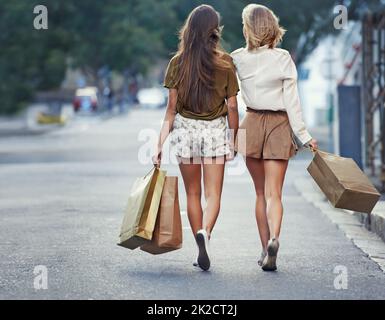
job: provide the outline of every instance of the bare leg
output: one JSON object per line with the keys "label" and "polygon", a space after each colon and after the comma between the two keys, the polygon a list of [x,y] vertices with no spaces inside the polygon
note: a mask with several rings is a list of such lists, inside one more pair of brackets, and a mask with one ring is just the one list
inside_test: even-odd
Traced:
{"label": "bare leg", "polygon": [[265,190],[265,179],[264,164],[262,159],[258,159],[249,157],[246,157],[246,165],[250,173],[254,183],[256,194],[256,211],[255,211],[258,229],[263,250],[266,252],[268,242],[270,237],[269,227],[266,212],[266,202],[264,190]]}
{"label": "bare leg", "polygon": [[208,234],[209,238],[216,222],[220,209],[220,204],[223,184],[224,174],[224,168],[225,166],[223,157],[216,159],[208,159],[208,161],[204,161],[203,167],[204,185],[204,189],[206,204],[204,219],[204,227]]}
{"label": "bare leg", "polygon": [[201,203],[201,164],[191,164],[184,159],[179,165],[180,169],[183,179],[185,187],[187,198],[187,211],[190,224],[194,237],[199,230],[202,229],[203,213]]}
{"label": "bare leg", "polygon": [[282,191],[286,170],[287,170],[288,162],[287,160],[264,160],[265,180],[265,195],[267,207],[267,214],[270,231],[271,238],[279,238],[280,233],[283,214],[282,195]]}

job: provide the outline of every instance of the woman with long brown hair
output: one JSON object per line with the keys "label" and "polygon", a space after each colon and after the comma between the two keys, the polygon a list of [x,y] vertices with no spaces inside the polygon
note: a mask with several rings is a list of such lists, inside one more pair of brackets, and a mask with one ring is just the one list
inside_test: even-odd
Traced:
{"label": "woman with long brown hair", "polygon": [[[210,260],[208,250],[208,243],[220,210],[220,205],[224,174],[225,161],[233,158],[233,139],[237,133],[239,121],[236,96],[239,89],[233,63],[231,57],[220,48],[221,31],[219,14],[211,6],[201,5],[194,9],[190,14],[180,32],[180,41],[178,51],[169,63],[164,80],[164,86],[169,89],[169,95],[167,108],[158,143],[156,155],[153,160],[156,165],[160,165],[163,144],[171,131],[171,144],[175,149],[184,183],[187,196],[187,212],[190,223],[199,251],[196,265],[207,271],[210,267]],[[206,206],[203,211],[201,204],[202,183],[202,173]],[[226,115],[228,120],[228,126],[231,130],[229,138],[226,122]]]}
{"label": "woman with long brown hair", "polygon": [[273,271],[277,269],[276,264],[283,213],[282,196],[282,189],[289,159],[296,153],[296,145],[293,138],[294,134],[302,144],[317,149],[317,141],[310,135],[303,120],[301,107],[297,87],[297,69],[288,51],[275,47],[281,41],[285,31],[279,24],[279,20],[273,12],[265,6],[254,4],[250,4],[244,8],[242,16],[243,22],[243,30],[246,42],[246,47],[235,50],[232,54],[240,81],[243,100],[247,106],[247,113],[240,126],[242,133],[237,138],[237,149],[245,158],[247,167],[253,180],[256,193],[256,216],[262,247],[262,252],[258,263],[264,271]]}

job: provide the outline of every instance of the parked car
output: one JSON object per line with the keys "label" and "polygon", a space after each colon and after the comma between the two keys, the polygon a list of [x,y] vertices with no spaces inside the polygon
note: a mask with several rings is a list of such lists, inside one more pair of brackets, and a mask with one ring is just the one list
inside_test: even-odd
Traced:
{"label": "parked car", "polygon": [[167,94],[167,90],[163,88],[159,87],[154,87],[150,88],[144,88],[139,90],[137,96],[138,101],[140,106],[144,108],[155,109],[164,107],[166,104],[166,98],[165,91]]}
{"label": "parked car", "polygon": [[74,110],[75,112],[82,111],[88,112],[93,111],[97,111],[98,107],[99,107],[98,94],[98,89],[95,87],[87,87],[83,88],[80,88],[76,90],[74,99],[73,104]]}

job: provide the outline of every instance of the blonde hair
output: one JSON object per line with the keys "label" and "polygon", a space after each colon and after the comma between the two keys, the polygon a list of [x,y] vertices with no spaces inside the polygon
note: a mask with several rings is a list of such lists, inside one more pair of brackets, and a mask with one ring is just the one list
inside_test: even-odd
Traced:
{"label": "blonde hair", "polygon": [[254,4],[249,4],[244,9],[242,13],[242,17],[244,28],[244,33],[246,40],[248,50],[253,50],[266,45],[270,48],[276,47],[279,42],[281,42],[286,30],[279,25],[279,20],[272,10],[262,5]]}

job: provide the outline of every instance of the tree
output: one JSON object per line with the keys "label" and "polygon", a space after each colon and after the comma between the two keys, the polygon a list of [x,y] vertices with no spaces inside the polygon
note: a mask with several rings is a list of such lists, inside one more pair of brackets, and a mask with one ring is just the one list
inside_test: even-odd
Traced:
{"label": "tree", "polygon": [[176,17],[171,6],[178,1],[136,0],[118,0],[110,2],[97,2],[89,0],[80,1],[69,1],[73,18],[70,29],[74,37],[70,52],[71,61],[73,66],[82,68],[88,74],[95,77],[99,69],[107,64],[112,70],[121,72],[127,69],[132,69],[136,72],[145,72],[153,62],[167,54],[167,39],[170,40],[168,33],[172,27]]}
{"label": "tree", "polygon": [[[50,89],[59,86],[64,76],[66,68],[65,60],[66,58],[66,49],[69,45],[66,31],[60,28],[53,28],[48,32],[45,30],[34,30],[33,25],[34,16],[33,12],[34,4],[29,1],[23,0],[19,1],[0,1],[0,27],[2,31],[0,34],[0,76],[2,80],[0,86],[0,95],[2,98],[0,104],[0,113],[13,113],[22,108],[25,102],[30,99],[36,89]],[[56,20],[61,18],[60,13],[60,8],[53,7],[50,12],[50,21],[54,24]]]}
{"label": "tree", "polygon": [[[144,74],[149,68],[160,60],[169,58],[177,49],[178,38],[177,33],[190,11],[204,1],[198,0],[115,0],[111,1],[75,0],[53,0],[33,1],[29,0],[7,1],[2,0],[0,4],[0,76],[3,81],[0,84],[0,113],[8,113],[15,112],[31,99],[35,91],[59,88],[68,67],[81,68],[96,84],[98,79],[98,71],[107,65],[110,70],[127,75]],[[335,4],[346,3],[350,9],[350,16],[358,19],[361,12],[373,8],[383,7],[382,0],[351,0],[347,1],[335,0],[261,0],[257,2],[267,5],[274,10],[281,20],[281,24],[288,30],[282,45],[296,56],[297,63],[301,63],[316,46],[323,37],[336,31],[333,27],[333,8]],[[241,13],[248,0],[208,0],[203,2],[213,5],[221,14],[224,27],[223,45],[226,50],[230,51],[244,45],[242,30]],[[35,30],[32,23],[34,18],[33,9],[36,4],[47,5],[49,16],[49,30]]]}
{"label": "tree", "polygon": [[[383,1],[379,0],[297,0],[293,1],[285,0],[259,0],[258,3],[265,5],[270,8],[279,16],[281,25],[288,30],[281,46],[290,51],[295,57],[298,64],[302,63],[324,37],[339,31],[333,28],[334,15],[333,10],[336,4],[344,4],[348,6],[350,19],[359,19],[361,12],[369,9],[378,10],[384,7]],[[242,30],[241,14],[243,9],[251,1],[245,0],[208,0],[204,2],[213,5],[215,9],[221,13],[224,26],[224,32],[223,36],[225,49],[229,51],[244,45]],[[191,10],[203,2],[198,0],[181,0],[175,6],[175,10],[178,15],[180,25]]]}

